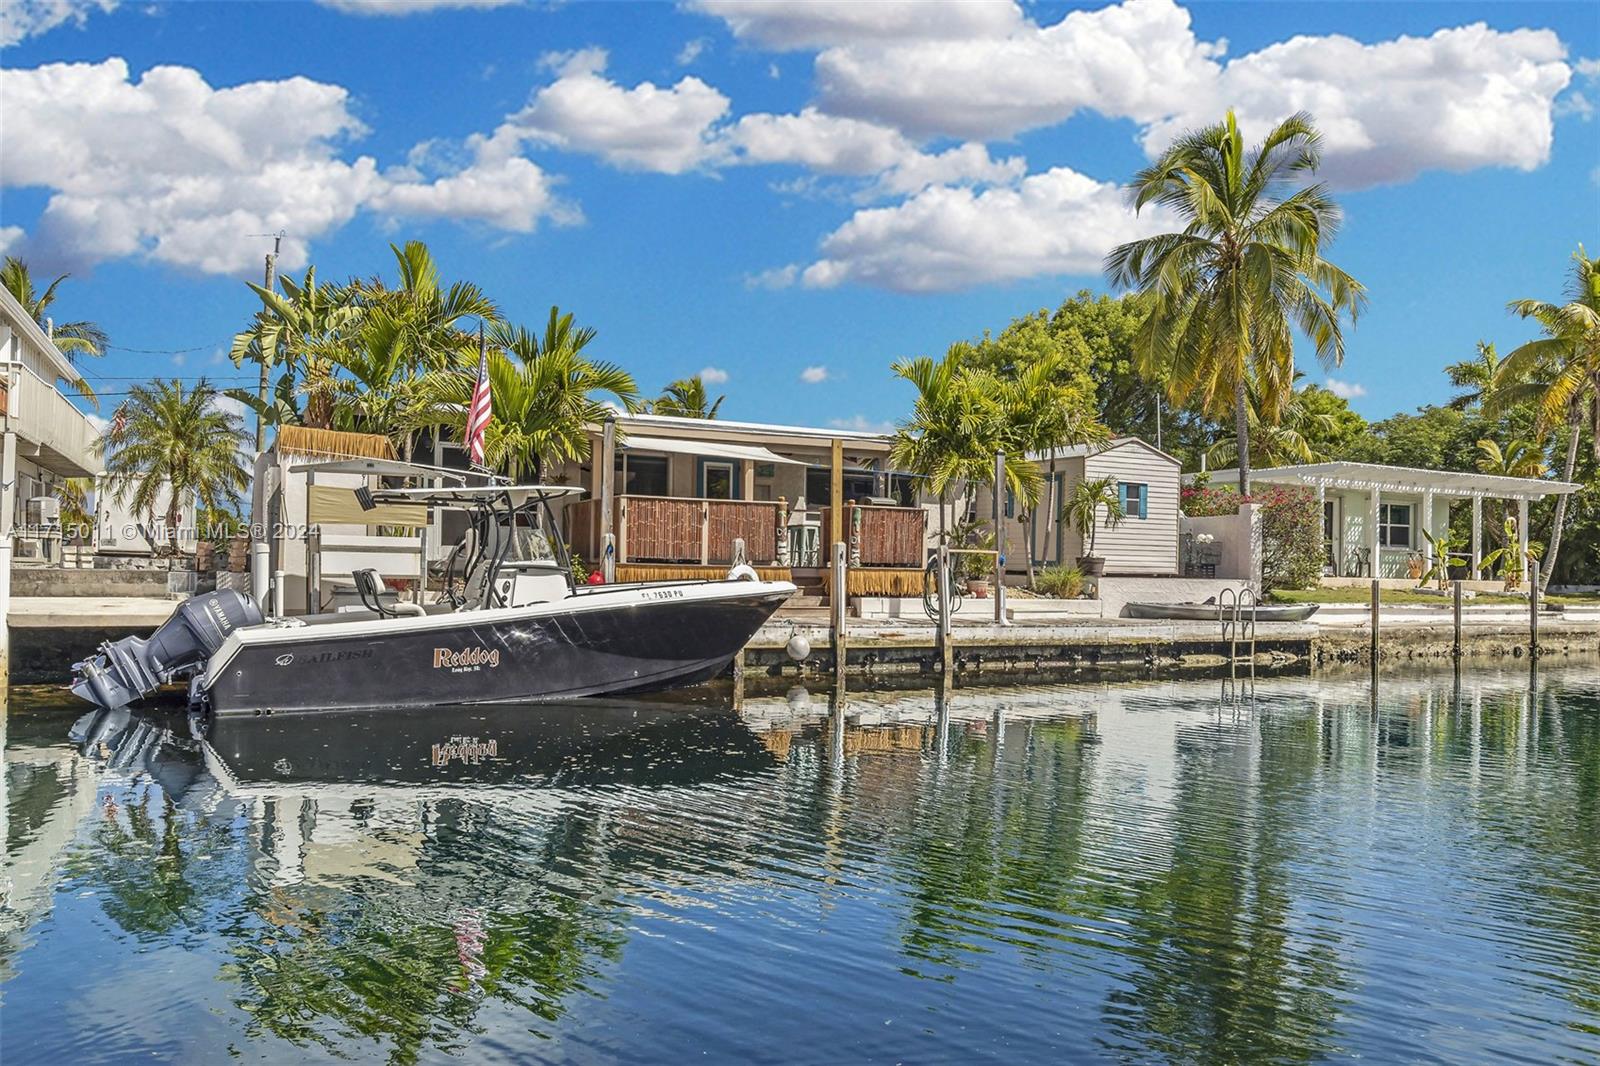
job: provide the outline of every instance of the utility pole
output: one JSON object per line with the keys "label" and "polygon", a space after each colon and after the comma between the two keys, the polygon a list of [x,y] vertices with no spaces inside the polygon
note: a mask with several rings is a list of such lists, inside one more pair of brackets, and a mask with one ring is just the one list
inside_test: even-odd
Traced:
{"label": "utility pole", "polygon": [[[258,398],[262,405],[262,410],[257,412],[255,449],[258,455],[265,450],[266,426],[264,412],[269,389],[269,360],[263,337],[262,356],[258,388]],[[281,243],[285,234],[281,231],[274,236],[274,250],[265,257],[264,286],[268,292],[273,291],[275,279],[275,266],[276,260],[281,251]]]}

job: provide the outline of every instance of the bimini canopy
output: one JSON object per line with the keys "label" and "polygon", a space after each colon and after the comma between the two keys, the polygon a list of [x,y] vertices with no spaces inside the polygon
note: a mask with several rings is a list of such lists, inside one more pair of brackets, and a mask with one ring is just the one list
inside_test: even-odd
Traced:
{"label": "bimini canopy", "polygon": [[618,442],[617,448],[637,452],[658,452],[740,460],[759,463],[806,465],[803,461],[785,457],[758,445],[740,445],[708,440],[692,440],[662,437],[630,436]]}
{"label": "bimini canopy", "polygon": [[357,490],[358,496],[364,495],[375,504],[419,503],[432,507],[468,507],[499,504],[520,507],[532,500],[550,500],[583,494],[586,490],[579,486],[556,485],[497,485],[493,486],[436,488],[428,487],[372,490]]}

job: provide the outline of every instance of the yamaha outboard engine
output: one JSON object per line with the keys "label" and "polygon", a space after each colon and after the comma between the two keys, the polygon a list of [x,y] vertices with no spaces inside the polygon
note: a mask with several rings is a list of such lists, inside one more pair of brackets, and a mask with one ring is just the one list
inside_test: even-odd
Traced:
{"label": "yamaha outboard engine", "polygon": [[81,698],[107,709],[122,707],[207,662],[235,629],[261,624],[264,620],[258,605],[235,590],[220,590],[187,599],[149,639],[130,637],[102,644],[98,656],[73,665],[76,676],[71,689]]}

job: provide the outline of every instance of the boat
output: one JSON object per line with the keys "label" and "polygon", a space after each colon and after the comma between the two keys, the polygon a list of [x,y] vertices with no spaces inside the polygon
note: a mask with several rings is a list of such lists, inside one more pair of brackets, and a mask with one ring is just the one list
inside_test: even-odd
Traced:
{"label": "boat", "polygon": [[362,605],[329,613],[266,618],[255,601],[232,589],[190,597],[148,640],[132,636],[103,644],[98,654],[74,666],[73,692],[107,710],[128,705],[175,681],[189,678],[189,713],[199,732],[213,717],[465,704],[521,703],[646,693],[699,683],[720,674],[773,612],[797,590],[791,582],[762,580],[750,566],[735,565],[726,579],[587,585],[577,583],[549,503],[584,490],[568,486],[494,485],[355,490],[359,505],[416,504],[467,512],[469,524],[444,565],[443,588],[434,604],[397,602],[372,569],[352,574]]}
{"label": "boat", "polygon": [[[1147,619],[1211,621],[1218,622],[1232,617],[1233,606],[1220,604],[1213,599],[1200,603],[1147,603],[1130,601],[1124,605],[1127,617]],[[1319,604],[1258,604],[1241,608],[1241,614],[1252,616],[1256,622],[1296,622],[1308,620],[1318,610]]]}

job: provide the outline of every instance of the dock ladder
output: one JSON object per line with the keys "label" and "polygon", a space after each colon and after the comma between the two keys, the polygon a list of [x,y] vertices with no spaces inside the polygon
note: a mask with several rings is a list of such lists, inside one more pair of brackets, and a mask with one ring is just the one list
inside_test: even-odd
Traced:
{"label": "dock ladder", "polygon": [[1240,650],[1243,645],[1253,675],[1256,652],[1256,620],[1259,601],[1253,589],[1246,587],[1241,589],[1225,588],[1218,597],[1218,612],[1221,623],[1222,639],[1229,642],[1230,671],[1241,662]]}

